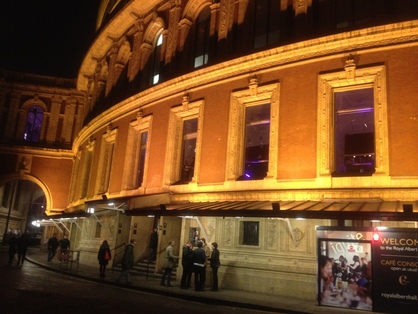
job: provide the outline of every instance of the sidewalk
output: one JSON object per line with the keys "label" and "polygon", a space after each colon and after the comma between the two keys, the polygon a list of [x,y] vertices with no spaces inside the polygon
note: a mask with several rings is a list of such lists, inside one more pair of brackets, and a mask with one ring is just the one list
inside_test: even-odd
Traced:
{"label": "sidewalk", "polygon": [[[160,282],[158,278],[135,275],[131,276],[132,285],[117,284],[116,281],[120,273],[109,268],[106,273],[107,278],[99,278],[99,266],[96,268],[81,264],[69,265],[60,265],[56,258],[50,263],[47,262],[47,252],[43,251],[38,248],[29,248],[26,260],[52,271],[59,272],[63,274],[88,280],[135,290],[188,300],[192,300],[196,302],[243,308],[282,313],[351,313],[355,314],[372,313],[367,311],[343,309],[331,307],[316,306],[314,301],[308,301],[244,291],[225,290],[221,289],[215,293],[209,289],[203,292],[197,292],[193,289],[180,289],[178,282],[174,282],[172,287],[160,286]],[[2,246],[1,251],[7,248]]]}

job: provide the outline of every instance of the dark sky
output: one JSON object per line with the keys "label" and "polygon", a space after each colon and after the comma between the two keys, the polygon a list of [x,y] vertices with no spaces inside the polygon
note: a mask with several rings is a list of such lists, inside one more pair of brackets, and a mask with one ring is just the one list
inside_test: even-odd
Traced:
{"label": "dark sky", "polygon": [[100,0],[0,0],[0,68],[12,71],[69,78],[76,77],[83,58],[89,47],[95,35],[95,23]]}

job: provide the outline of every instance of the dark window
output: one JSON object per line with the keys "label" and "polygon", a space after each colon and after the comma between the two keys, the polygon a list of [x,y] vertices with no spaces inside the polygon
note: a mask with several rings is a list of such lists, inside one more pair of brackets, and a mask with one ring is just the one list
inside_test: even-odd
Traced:
{"label": "dark window", "polygon": [[335,1],[336,15],[336,26],[338,29],[361,25],[366,24],[371,22],[372,8],[372,1],[368,0],[339,0]]}
{"label": "dark window", "polygon": [[137,187],[141,187],[144,177],[144,173],[145,161],[147,144],[148,136],[148,132],[142,132],[140,138],[140,145],[139,154],[137,176]]}
{"label": "dark window", "polygon": [[24,135],[24,141],[35,143],[39,142],[40,138],[40,134],[42,125],[43,116],[44,114],[42,108],[38,106],[32,106],[29,111],[27,117],[27,118]]}
{"label": "dark window", "polygon": [[250,106],[246,108],[245,117],[245,132],[244,141],[245,155],[243,175],[240,179],[247,180],[252,180],[263,179],[266,175],[268,170],[269,154],[270,119],[270,104],[262,104],[264,105]]}
{"label": "dark window", "polygon": [[81,198],[87,197],[88,187],[90,177],[93,153],[89,151],[86,151],[85,160],[85,165],[83,168],[81,183]]}
{"label": "dark window", "polygon": [[183,124],[183,133],[182,148],[181,171],[181,176],[180,183],[187,183],[191,181],[193,177],[194,173],[195,158],[196,150],[197,135],[198,123],[198,118],[193,119],[185,120]]}
{"label": "dark window", "polygon": [[251,245],[258,246],[259,244],[259,222],[249,221],[244,221],[246,222],[242,222],[242,244],[245,245]]}
{"label": "dark window", "polygon": [[95,238],[100,238],[101,236],[101,232],[102,226],[100,222],[97,222],[96,225],[95,234]]}
{"label": "dark window", "polygon": [[278,43],[280,38],[280,0],[256,0],[255,7],[255,14],[254,37],[254,42],[253,44],[254,48],[259,48],[271,44]]}
{"label": "dark window", "polygon": [[1,205],[2,203],[2,207],[7,208],[9,208],[9,200],[11,197],[12,191],[14,187],[14,181],[10,181],[12,182],[7,182],[3,187],[3,195]]}
{"label": "dark window", "polygon": [[335,120],[334,124],[335,132],[335,158],[336,168],[334,174],[346,176],[355,175],[371,175],[375,169],[375,134],[374,111],[373,88],[360,89],[338,92],[334,92],[334,106]]}
{"label": "dark window", "polygon": [[197,68],[206,64],[207,64],[209,56],[209,46],[210,24],[210,11],[209,7],[205,7],[199,15],[197,22],[195,31],[194,50],[194,68]]}

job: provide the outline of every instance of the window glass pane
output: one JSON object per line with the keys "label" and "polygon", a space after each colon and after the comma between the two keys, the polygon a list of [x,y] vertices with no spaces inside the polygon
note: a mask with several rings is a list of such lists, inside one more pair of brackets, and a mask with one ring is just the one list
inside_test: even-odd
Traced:
{"label": "window glass pane", "polygon": [[360,89],[340,92],[334,92],[335,128],[335,144],[336,174],[356,175],[371,174],[374,172],[375,148],[375,134],[374,113],[373,88]]}
{"label": "window glass pane", "polygon": [[242,229],[243,235],[241,244],[246,245],[259,245],[259,222],[248,221],[246,222],[242,222]]}
{"label": "window glass pane", "polygon": [[39,142],[40,138],[40,133],[42,125],[43,115],[43,111],[41,107],[37,106],[32,106],[29,111],[28,113],[27,120],[25,128],[24,137],[24,141],[36,143]]}
{"label": "window glass pane", "polygon": [[101,223],[97,222],[96,225],[95,234],[95,238],[100,238],[101,236],[101,231],[102,227]]}
{"label": "window glass pane", "polygon": [[153,54],[153,65],[152,80],[152,84],[157,84],[159,81],[160,63],[162,42],[163,38],[162,34],[160,34],[157,39],[155,48]]}
{"label": "window glass pane", "polygon": [[140,143],[139,157],[138,164],[137,183],[137,187],[139,187],[142,185],[144,176],[144,170],[146,153],[147,141],[148,136],[148,132],[144,132],[141,134]]}
{"label": "window glass pane", "polygon": [[254,37],[254,48],[257,48],[265,46],[268,44],[273,44],[278,42],[280,37],[280,0],[257,0],[255,4],[255,14]]}
{"label": "window glass pane", "polygon": [[207,63],[208,61],[208,55],[206,54],[204,55],[202,55],[195,58],[194,67],[196,68],[201,66]]}
{"label": "window glass pane", "polygon": [[185,120],[183,127],[182,155],[182,159],[181,166],[182,164],[181,175],[181,182],[184,183],[190,182],[192,179],[194,174],[194,170],[196,147],[198,120],[197,117],[196,119]]}
{"label": "window glass pane", "polygon": [[245,160],[244,162],[245,166],[243,179],[251,180],[258,179],[262,179],[266,176],[268,169],[269,153],[270,119],[270,104],[265,104],[261,105],[246,107],[245,120]]}
{"label": "window glass pane", "polygon": [[210,10],[207,6],[200,14],[196,25],[195,34],[195,39],[193,43],[194,45],[194,68],[204,65],[208,62],[209,39],[210,21]]}

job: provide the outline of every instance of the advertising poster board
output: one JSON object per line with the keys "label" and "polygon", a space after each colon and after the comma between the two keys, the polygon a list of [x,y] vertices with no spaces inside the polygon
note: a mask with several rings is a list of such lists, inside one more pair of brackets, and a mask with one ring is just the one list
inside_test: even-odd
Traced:
{"label": "advertising poster board", "polygon": [[371,248],[372,230],[368,229],[325,229],[319,230],[317,227],[318,251],[317,299],[319,305],[367,311],[373,311],[373,293],[371,283]]}
{"label": "advertising poster board", "polygon": [[375,311],[393,313],[418,313],[418,233],[417,229],[387,229],[385,230],[379,230],[374,233],[373,246],[373,256],[372,254],[374,268],[373,272],[374,276],[373,283],[376,302],[374,309]]}
{"label": "advertising poster board", "polygon": [[[316,232],[318,247],[317,297],[318,305],[362,310],[386,313],[418,313],[418,228],[377,228],[317,227]],[[360,272],[355,271],[354,264],[357,260],[356,256],[360,256]]]}

